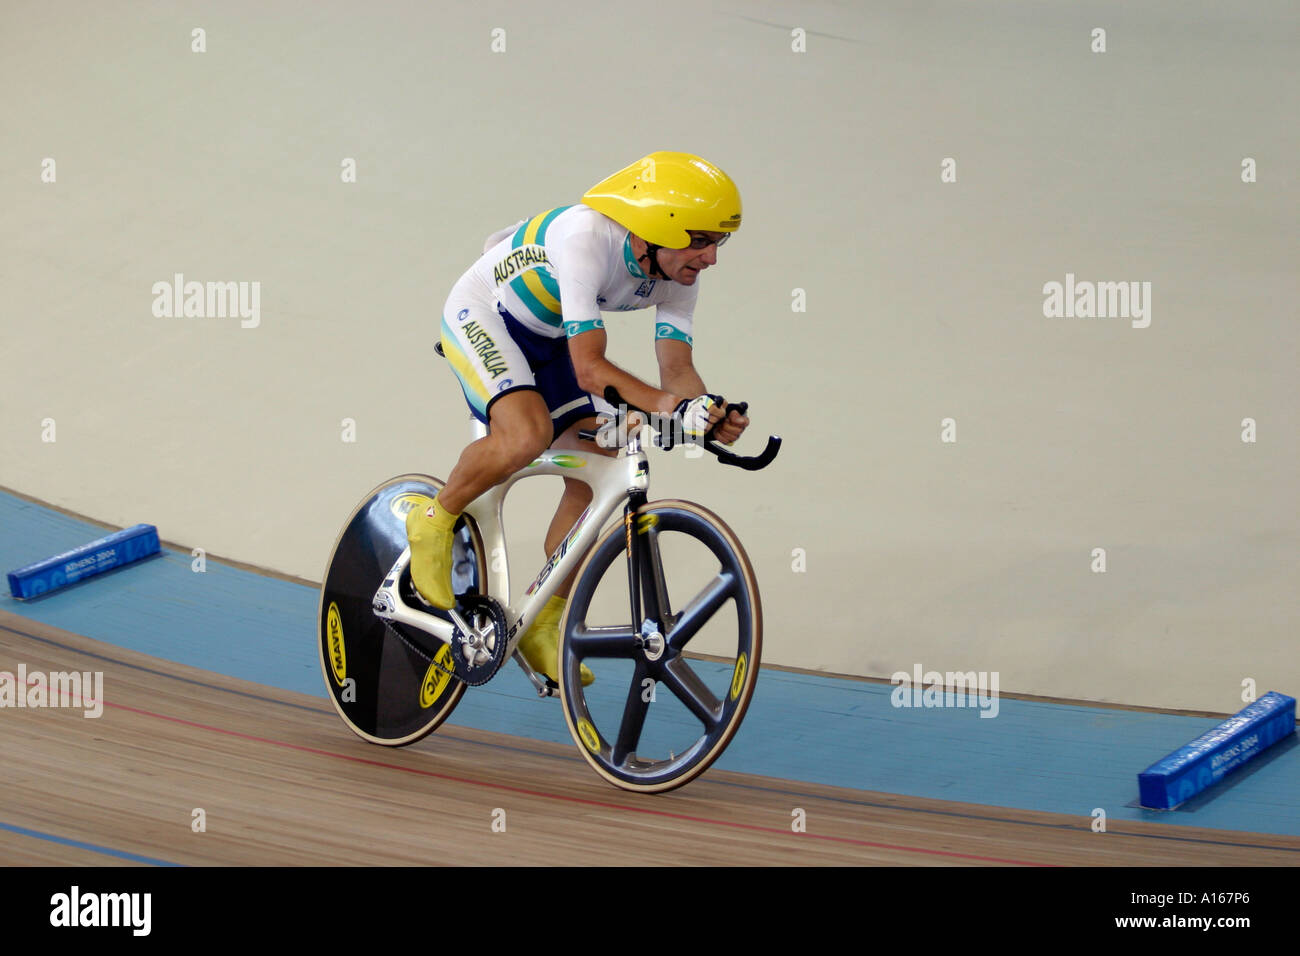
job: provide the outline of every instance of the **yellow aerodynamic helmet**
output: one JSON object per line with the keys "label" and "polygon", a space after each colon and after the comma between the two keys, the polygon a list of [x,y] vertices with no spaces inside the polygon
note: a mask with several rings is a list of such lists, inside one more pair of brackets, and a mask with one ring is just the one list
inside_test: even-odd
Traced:
{"label": "yellow aerodynamic helmet", "polygon": [[718,167],[696,155],[659,150],[617,172],[588,190],[582,198],[582,203],[609,217],[651,245],[681,250],[690,245],[689,231],[736,232],[741,224],[741,199],[735,183]]}

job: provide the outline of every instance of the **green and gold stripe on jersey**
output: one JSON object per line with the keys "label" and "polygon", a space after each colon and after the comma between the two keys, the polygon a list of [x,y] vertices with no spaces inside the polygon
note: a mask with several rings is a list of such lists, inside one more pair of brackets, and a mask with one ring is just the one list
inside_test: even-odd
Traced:
{"label": "green and gold stripe on jersey", "polygon": [[493,273],[497,286],[504,285],[537,320],[555,329],[562,328],[562,312],[559,286],[549,269],[549,261],[544,248],[547,229],[558,216],[572,207],[562,206],[537,215],[520,226],[512,237],[510,250],[506,257],[494,266]]}

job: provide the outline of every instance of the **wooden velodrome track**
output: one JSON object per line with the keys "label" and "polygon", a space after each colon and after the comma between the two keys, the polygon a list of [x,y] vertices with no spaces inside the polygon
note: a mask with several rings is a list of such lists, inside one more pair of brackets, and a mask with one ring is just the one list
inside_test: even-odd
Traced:
{"label": "wooden velodrome track", "polygon": [[[504,864],[987,865],[1295,865],[1300,840],[1283,836],[1112,821],[1106,834],[1092,833],[1087,819],[828,787],[713,770],[679,792],[651,797],[617,791],[598,779],[571,747],[450,726],[405,749],[369,745],[348,732],[327,700],[274,689],[152,658],[0,612],[0,670],[104,671],[104,716],[93,720],[72,709],[4,709],[0,743],[0,823],[0,862],[11,865],[121,865],[126,861],[103,850],[189,865]],[[806,811],[806,833],[791,832],[794,808]],[[206,830],[191,829],[194,809],[204,810]]]}

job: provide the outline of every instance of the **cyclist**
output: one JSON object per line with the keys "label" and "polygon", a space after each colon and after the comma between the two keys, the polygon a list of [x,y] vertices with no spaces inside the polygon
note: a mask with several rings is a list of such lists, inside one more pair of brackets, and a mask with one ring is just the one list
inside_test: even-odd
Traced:
{"label": "cyclist", "polygon": [[[750,421],[732,410],[723,421],[723,398],[709,394],[693,364],[691,334],[699,273],[717,263],[717,249],[740,227],[741,199],[733,181],[713,164],[687,153],[654,152],[590,188],[579,204],[556,208],[492,234],[485,242],[484,253],[455,284],[444,306],[440,343],[458,378],[473,416],[489,425],[488,435],[467,446],[431,507],[413,509],[406,515],[413,583],[424,601],[446,610],[455,605],[450,576],[454,524],[464,506],[535,459],[547,447],[618,452],[578,441],[577,431],[597,427],[596,413],[611,410],[599,396],[612,384],[629,403],[668,416],[688,440],[697,440],[715,423],[717,439],[730,445]],[[655,388],[605,359],[607,339],[600,311],[630,311],[656,306],[655,342],[661,387]],[[573,578],[569,575],[518,644],[530,666],[554,680],[558,673],[558,628]],[[565,478],[565,490],[545,538],[546,555],[553,553],[593,497],[589,485]],[[583,684],[594,679],[584,665]]]}

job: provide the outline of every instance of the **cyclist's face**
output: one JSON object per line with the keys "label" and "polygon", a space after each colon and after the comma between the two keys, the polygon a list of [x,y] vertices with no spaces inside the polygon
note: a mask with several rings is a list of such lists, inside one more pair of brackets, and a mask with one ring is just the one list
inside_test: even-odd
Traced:
{"label": "cyclist's face", "polygon": [[[669,279],[685,285],[693,285],[700,272],[717,263],[718,251],[717,240],[725,240],[729,234],[720,232],[710,232],[692,231],[692,245],[680,250],[662,248],[658,254],[658,263]],[[691,248],[702,244],[703,248]]]}

